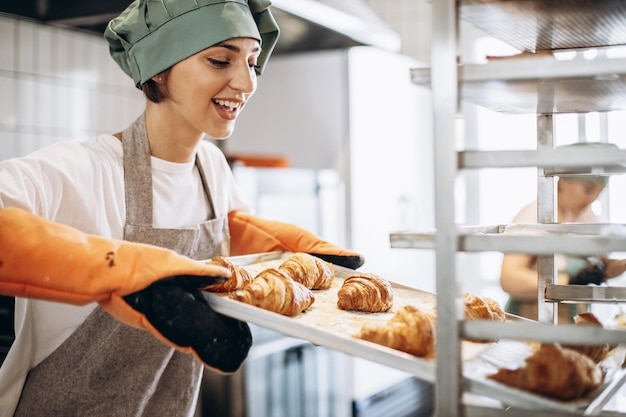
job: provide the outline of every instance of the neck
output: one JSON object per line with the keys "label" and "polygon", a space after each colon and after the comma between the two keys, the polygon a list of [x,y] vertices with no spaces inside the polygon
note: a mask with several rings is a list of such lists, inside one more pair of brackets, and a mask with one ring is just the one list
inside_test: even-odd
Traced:
{"label": "neck", "polygon": [[580,210],[574,210],[562,208],[558,210],[558,217],[557,222],[562,223],[568,223],[575,222],[578,218],[580,216],[581,212]]}
{"label": "neck", "polygon": [[189,128],[187,124],[183,123],[174,117],[169,113],[161,111],[161,106],[150,103],[146,106],[146,126],[150,147],[150,151],[151,155],[157,158],[173,162],[182,163],[191,161],[195,154],[196,148],[202,137],[202,133]]}

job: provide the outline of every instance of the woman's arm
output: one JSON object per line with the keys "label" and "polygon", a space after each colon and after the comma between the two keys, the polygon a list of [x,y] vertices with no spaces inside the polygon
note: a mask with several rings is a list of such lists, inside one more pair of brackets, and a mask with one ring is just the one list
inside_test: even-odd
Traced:
{"label": "woman's arm", "polygon": [[[502,263],[500,283],[503,290],[509,294],[512,298],[519,300],[537,301],[538,276],[537,272],[533,266],[536,261],[536,257],[524,254],[505,254]],[[560,272],[557,279],[558,284],[566,285],[569,281],[569,277],[567,274]]]}
{"label": "woman's arm", "polygon": [[626,270],[626,259],[611,259],[607,257],[601,257],[601,261],[604,263],[606,276],[608,278],[614,278],[619,276],[623,274]]}

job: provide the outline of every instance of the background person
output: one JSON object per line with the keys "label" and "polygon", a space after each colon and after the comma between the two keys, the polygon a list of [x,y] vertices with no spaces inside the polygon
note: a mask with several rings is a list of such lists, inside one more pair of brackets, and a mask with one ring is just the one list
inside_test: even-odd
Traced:
{"label": "background person", "polygon": [[[500,281],[502,289],[510,296],[505,308],[507,312],[525,317],[537,321],[537,290],[538,280],[536,255],[508,253],[503,256]],[[592,204],[606,187],[608,176],[582,175],[559,178],[557,184],[557,223],[598,223],[598,219],[591,209]],[[558,255],[556,259],[557,277],[557,284],[562,285],[574,284],[578,285],[599,284],[610,278],[621,275],[626,270],[626,260],[611,259],[606,256],[598,256],[599,264],[592,263],[588,257],[582,257]],[[511,222],[515,224],[530,224],[537,223],[537,200],[523,208]],[[572,318],[585,306],[577,304],[559,304],[559,323],[572,322]]]}

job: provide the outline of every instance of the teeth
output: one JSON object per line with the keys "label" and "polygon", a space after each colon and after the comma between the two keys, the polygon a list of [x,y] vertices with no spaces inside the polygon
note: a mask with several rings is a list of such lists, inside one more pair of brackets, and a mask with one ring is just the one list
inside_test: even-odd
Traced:
{"label": "teeth", "polygon": [[239,102],[233,102],[228,100],[216,99],[215,98],[214,102],[219,105],[227,107],[229,107],[231,111],[236,109],[239,108],[240,104]]}

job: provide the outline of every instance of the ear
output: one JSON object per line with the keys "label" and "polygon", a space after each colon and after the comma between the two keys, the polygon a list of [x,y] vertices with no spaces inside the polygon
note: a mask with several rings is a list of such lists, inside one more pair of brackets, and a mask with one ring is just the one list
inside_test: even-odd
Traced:
{"label": "ear", "polygon": [[163,84],[165,81],[165,77],[161,74],[163,73],[160,73],[156,75],[152,77],[151,76],[151,80],[158,84]]}

